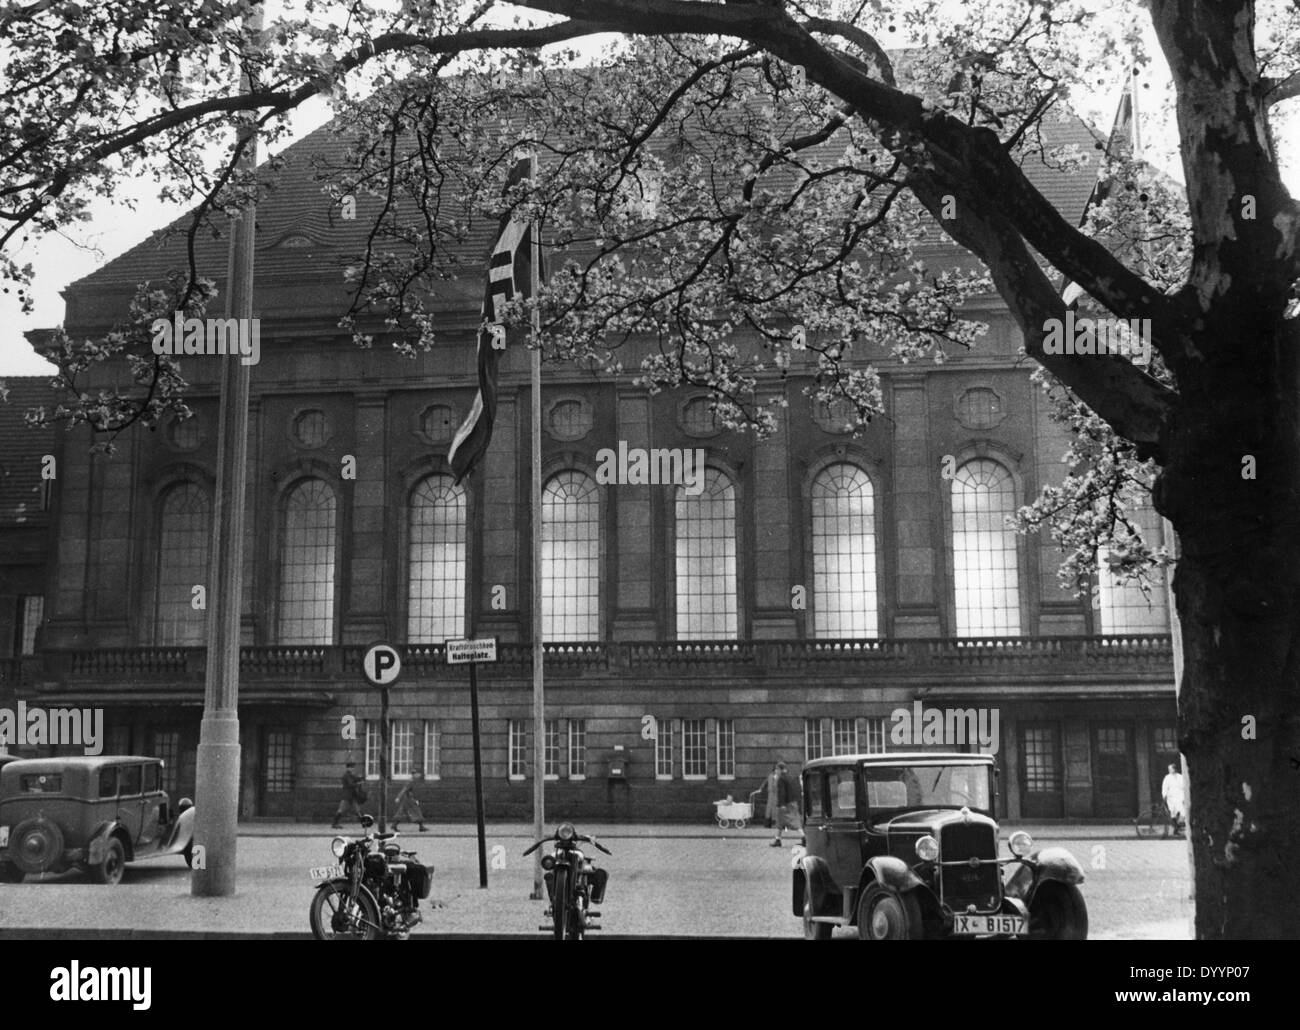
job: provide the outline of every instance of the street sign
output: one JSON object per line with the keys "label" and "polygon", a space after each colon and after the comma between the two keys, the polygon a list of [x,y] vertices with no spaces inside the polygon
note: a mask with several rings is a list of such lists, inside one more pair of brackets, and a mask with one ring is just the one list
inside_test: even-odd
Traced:
{"label": "street sign", "polygon": [[477,639],[446,640],[446,656],[449,664],[497,662],[496,638],[481,638]]}
{"label": "street sign", "polygon": [[371,646],[365,654],[362,661],[363,671],[367,679],[376,686],[388,686],[397,680],[401,670],[401,662],[399,654],[392,646],[383,643]]}

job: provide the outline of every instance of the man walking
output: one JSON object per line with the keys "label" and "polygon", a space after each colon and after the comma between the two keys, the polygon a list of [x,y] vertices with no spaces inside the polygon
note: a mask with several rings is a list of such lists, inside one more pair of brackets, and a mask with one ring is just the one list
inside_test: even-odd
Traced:
{"label": "man walking", "polygon": [[415,771],[399,792],[395,800],[395,810],[392,822],[392,829],[396,832],[399,828],[399,821],[403,819],[408,821],[417,820],[419,832],[423,832],[427,829],[424,824],[421,802],[414,792],[416,786],[424,780],[421,771]]}
{"label": "man walking", "polygon": [[332,828],[341,829],[340,821],[345,815],[360,821],[361,814],[360,805],[365,799],[363,780],[355,771],[355,761],[346,761],[345,770],[341,778],[341,799],[332,824]]}
{"label": "man walking", "polygon": [[781,847],[783,830],[788,828],[800,833],[801,827],[799,812],[799,789],[797,781],[788,773],[786,764],[779,759],[767,779],[767,818],[775,826],[776,837],[771,843],[771,847]]}
{"label": "man walking", "polygon": [[[1185,793],[1182,775],[1176,768],[1174,764],[1169,764],[1167,773],[1162,782],[1162,796],[1172,822],[1175,837],[1182,836],[1185,819]],[[1164,836],[1168,836],[1167,828]]]}

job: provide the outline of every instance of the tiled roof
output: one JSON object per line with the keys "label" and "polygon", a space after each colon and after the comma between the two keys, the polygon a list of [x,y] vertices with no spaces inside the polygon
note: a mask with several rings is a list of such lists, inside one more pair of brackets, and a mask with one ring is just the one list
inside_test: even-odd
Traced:
{"label": "tiled roof", "polygon": [[55,403],[48,376],[0,377],[0,383],[8,392],[7,400],[0,401],[0,524],[8,525],[29,523],[47,517],[42,508],[43,482],[41,476],[42,459],[45,454],[54,452],[57,445],[56,429],[30,429],[24,422],[24,414],[32,408]]}
{"label": "tiled roof", "polygon": [[[355,221],[341,220],[337,206],[313,179],[316,162],[342,163],[350,136],[331,122],[282,151],[284,167],[273,190],[264,195],[257,209],[257,279],[299,282],[308,279],[343,289],[342,270],[363,250],[368,226],[364,204],[378,202],[361,196]],[[1075,116],[1060,122],[1050,114],[1042,122],[1041,138],[1051,146],[1075,144],[1086,158],[1085,166],[1067,172],[1047,165],[1038,153],[1025,155],[1022,166],[1029,180],[1074,224],[1078,222],[1095,181],[1099,152],[1093,147],[1098,136]],[[184,240],[175,230],[188,224],[184,216],[67,289],[128,287],[184,264]],[[476,309],[482,298],[482,281],[475,273],[440,285],[437,308]],[[228,242],[200,232],[195,244],[200,271],[222,284],[227,270]],[[473,220],[474,231],[455,253],[466,269],[476,269],[490,248],[496,219],[480,216]],[[927,260],[938,266],[966,263],[971,259],[933,227],[921,242]],[[842,153],[843,140],[823,144],[828,155]]]}

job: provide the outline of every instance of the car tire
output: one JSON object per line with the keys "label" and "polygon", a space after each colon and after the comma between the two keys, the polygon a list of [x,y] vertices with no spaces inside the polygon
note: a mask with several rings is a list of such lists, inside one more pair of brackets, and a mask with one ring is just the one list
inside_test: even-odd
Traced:
{"label": "car tire", "polygon": [[9,841],[10,853],[17,868],[27,874],[39,874],[50,870],[60,862],[64,848],[64,837],[59,827],[45,818],[28,819],[15,827]]}
{"label": "car tire", "polygon": [[812,921],[812,914],[811,895],[805,886],[803,905],[803,928],[805,940],[829,940],[832,936],[833,928],[832,924]]}
{"label": "car tire", "polygon": [[1048,881],[1041,884],[1035,892],[1029,908],[1029,938],[1037,940],[1086,940],[1088,931],[1088,918],[1086,905],[1082,894],[1076,886],[1056,881]]}
{"label": "car tire", "polygon": [[25,878],[26,874],[23,870],[14,865],[6,863],[0,865],[0,883],[15,884],[22,883]]}
{"label": "car tire", "polygon": [[876,886],[863,891],[859,901],[857,914],[859,940],[913,940],[921,938],[923,927],[920,905],[912,893],[901,894],[892,888]]}
{"label": "car tire", "polygon": [[91,867],[90,872],[95,882],[105,885],[115,885],[121,882],[125,868],[125,850],[120,839],[111,836],[105,843],[104,855],[100,862]]}

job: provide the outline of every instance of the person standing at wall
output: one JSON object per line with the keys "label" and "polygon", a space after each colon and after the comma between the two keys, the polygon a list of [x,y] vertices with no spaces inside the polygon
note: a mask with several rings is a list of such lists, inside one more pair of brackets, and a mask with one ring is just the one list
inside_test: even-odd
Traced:
{"label": "person standing at wall", "polygon": [[798,781],[789,773],[783,760],[778,760],[766,780],[767,792],[767,807],[766,812],[768,821],[775,829],[775,838],[771,843],[771,847],[781,847],[783,830],[788,828],[800,833],[801,829]]}

